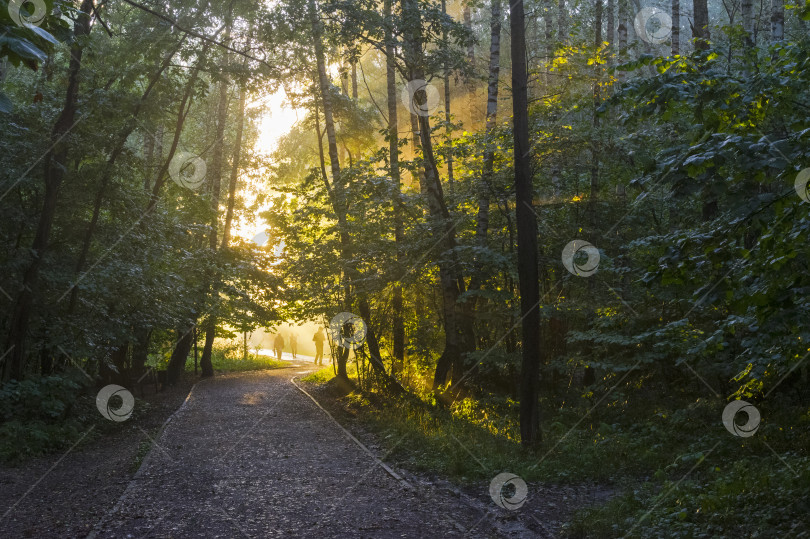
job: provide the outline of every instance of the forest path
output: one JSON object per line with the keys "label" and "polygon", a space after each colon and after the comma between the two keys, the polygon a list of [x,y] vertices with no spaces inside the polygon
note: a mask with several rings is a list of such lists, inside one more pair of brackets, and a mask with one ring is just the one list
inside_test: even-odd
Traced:
{"label": "forest path", "polygon": [[444,492],[422,486],[412,488],[395,479],[346,435],[339,425],[291,382],[291,377],[313,371],[311,365],[296,364],[292,368],[225,375],[197,384],[182,408],[173,416],[121,498],[97,525],[90,537],[376,537],[488,537],[501,535],[487,524],[486,512]]}

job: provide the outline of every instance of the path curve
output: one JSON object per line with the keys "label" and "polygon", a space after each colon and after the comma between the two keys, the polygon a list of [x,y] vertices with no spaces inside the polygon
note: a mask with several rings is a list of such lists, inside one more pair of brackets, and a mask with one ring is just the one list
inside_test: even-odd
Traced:
{"label": "path curve", "polygon": [[483,532],[481,511],[446,493],[415,488],[389,474],[340,427],[316,402],[296,388],[291,376],[312,371],[311,365],[297,368],[224,375],[198,384],[178,412],[171,418],[139,470],[111,511],[99,523],[90,537],[310,537],[385,538],[490,536],[492,529]]}

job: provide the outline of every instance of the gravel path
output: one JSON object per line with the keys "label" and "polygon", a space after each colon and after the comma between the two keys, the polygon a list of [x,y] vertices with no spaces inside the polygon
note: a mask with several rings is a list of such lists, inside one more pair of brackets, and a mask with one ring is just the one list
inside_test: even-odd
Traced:
{"label": "gravel path", "polygon": [[[348,437],[344,431],[291,382],[291,377],[311,371],[311,365],[286,369],[224,375],[197,385],[181,409],[171,419],[141,467],[113,508],[100,519],[90,537],[348,537],[378,538],[401,537],[494,537],[502,535],[487,522],[487,510],[438,489],[398,481]],[[509,536],[535,536],[517,532]]]}

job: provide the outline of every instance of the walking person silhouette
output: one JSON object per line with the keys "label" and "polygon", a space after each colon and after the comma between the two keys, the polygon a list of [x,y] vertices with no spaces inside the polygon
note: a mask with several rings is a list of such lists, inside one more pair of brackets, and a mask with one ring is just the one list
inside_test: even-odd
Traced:
{"label": "walking person silhouette", "polygon": [[286,342],[280,332],[274,339],[274,350],[276,354],[277,359],[281,361],[284,346]]}
{"label": "walking person silhouette", "polygon": [[290,339],[290,346],[293,359],[296,359],[297,357],[298,339],[296,334],[291,334]]}
{"label": "walking person silhouette", "polygon": [[319,328],[315,334],[312,339],[315,344],[316,351],[316,355],[314,360],[314,364],[319,365],[323,365],[323,350],[324,348],[325,336],[323,328]]}

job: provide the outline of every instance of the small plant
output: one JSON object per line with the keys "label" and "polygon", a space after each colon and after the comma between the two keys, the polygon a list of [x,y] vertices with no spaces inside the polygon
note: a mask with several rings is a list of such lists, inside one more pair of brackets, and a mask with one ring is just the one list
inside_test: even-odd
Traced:
{"label": "small plant", "polygon": [[53,451],[64,449],[76,441],[85,429],[83,424],[88,415],[87,411],[92,405],[91,399],[83,394],[85,386],[72,376],[71,372],[62,376],[49,376],[33,380],[9,381],[0,388],[0,462],[18,462],[30,457],[37,456]]}

